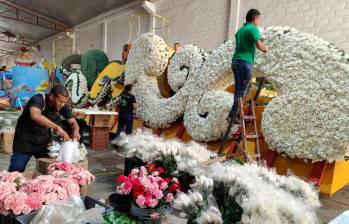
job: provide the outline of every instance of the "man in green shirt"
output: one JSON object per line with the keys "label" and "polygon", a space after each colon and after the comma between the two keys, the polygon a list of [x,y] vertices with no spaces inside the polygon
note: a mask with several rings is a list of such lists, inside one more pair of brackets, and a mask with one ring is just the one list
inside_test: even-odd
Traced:
{"label": "man in green shirt", "polygon": [[247,12],[246,19],[246,23],[235,33],[236,45],[235,52],[233,56],[232,63],[232,68],[234,75],[235,83],[234,102],[231,110],[229,115],[230,119],[236,118],[238,107],[238,98],[246,96],[248,93],[250,85],[250,81],[252,76],[252,66],[254,62],[256,49],[257,48],[263,52],[267,54],[268,49],[262,42],[260,33],[258,27],[260,25],[261,21],[260,17],[261,13],[256,9],[251,9]]}

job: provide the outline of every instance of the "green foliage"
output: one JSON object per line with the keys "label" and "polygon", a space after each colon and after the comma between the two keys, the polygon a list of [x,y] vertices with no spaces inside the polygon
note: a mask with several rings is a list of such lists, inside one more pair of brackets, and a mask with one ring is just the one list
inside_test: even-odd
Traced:
{"label": "green foliage", "polygon": [[127,215],[119,212],[114,211],[104,216],[104,220],[103,224],[139,224],[141,223],[132,219]]}
{"label": "green foliage", "polygon": [[236,223],[241,221],[241,217],[243,213],[242,209],[232,196],[229,195],[229,187],[227,186],[222,182],[215,182],[213,192],[214,196],[215,196],[218,207],[222,215],[223,221],[224,224],[229,224]]}
{"label": "green foliage", "polygon": [[161,162],[163,166],[165,169],[165,175],[167,176],[171,176],[174,171],[177,170],[177,163],[173,155],[169,156],[168,156],[164,158]]}
{"label": "green foliage", "polygon": [[106,54],[102,51],[98,49],[91,49],[85,54],[83,56],[81,60],[81,70],[83,74],[86,77],[89,90],[91,88],[98,75],[108,64],[109,60]]}

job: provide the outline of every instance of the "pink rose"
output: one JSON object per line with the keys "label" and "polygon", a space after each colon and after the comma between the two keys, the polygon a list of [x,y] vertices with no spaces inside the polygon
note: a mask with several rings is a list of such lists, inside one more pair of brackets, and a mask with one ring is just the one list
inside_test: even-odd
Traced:
{"label": "pink rose", "polygon": [[172,202],[174,199],[174,197],[172,193],[168,193],[166,197],[166,202]]}
{"label": "pink rose", "polygon": [[156,199],[151,199],[149,202],[149,207],[154,208],[158,205],[158,200]]}
{"label": "pink rose", "polygon": [[164,196],[162,191],[160,190],[155,190],[153,193],[156,198],[156,199],[160,199]]}
{"label": "pink rose", "polygon": [[143,195],[139,195],[136,200],[137,205],[142,208],[145,208],[145,199]]}
{"label": "pink rose", "polygon": [[160,214],[157,212],[153,212],[151,215],[151,219],[156,220],[160,219]]}
{"label": "pink rose", "polygon": [[166,182],[162,182],[160,186],[160,189],[163,190],[167,188],[168,187],[168,183]]}

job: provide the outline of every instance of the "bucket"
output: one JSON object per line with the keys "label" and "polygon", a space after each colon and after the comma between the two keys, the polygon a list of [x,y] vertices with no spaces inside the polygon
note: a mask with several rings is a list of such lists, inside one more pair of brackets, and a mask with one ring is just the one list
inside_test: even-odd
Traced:
{"label": "bucket", "polygon": [[[161,217],[163,216],[164,212],[163,208],[153,209],[149,209],[141,208],[136,205],[132,202],[131,205],[131,209],[130,214],[135,217],[139,218],[139,220],[143,221],[144,224],[160,224],[161,222]],[[160,215],[160,219],[155,220],[151,218],[151,215],[154,213],[159,213]]]}
{"label": "bucket", "polygon": [[110,195],[109,198],[110,205],[116,210],[123,213],[129,213],[131,208],[131,201],[132,199],[130,195],[123,195],[118,193],[114,193]]}

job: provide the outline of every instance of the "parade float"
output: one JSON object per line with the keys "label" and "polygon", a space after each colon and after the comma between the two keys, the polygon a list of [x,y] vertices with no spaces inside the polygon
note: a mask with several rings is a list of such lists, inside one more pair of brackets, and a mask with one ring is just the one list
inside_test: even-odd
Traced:
{"label": "parade float", "polygon": [[[255,75],[266,77],[276,91],[275,97],[265,106],[256,107],[256,111],[263,158],[267,160],[268,165],[275,166],[278,174],[286,174],[290,168],[295,174],[320,184],[320,192],[330,196],[349,182],[349,177],[343,171],[349,164],[343,160],[348,150],[349,124],[348,119],[349,95],[346,89],[349,81],[349,73],[348,56],[336,46],[313,35],[304,33],[290,27],[268,27],[263,32],[264,42],[271,49],[268,54],[257,54],[255,66]],[[232,94],[227,91],[233,82],[230,65],[231,55],[234,50],[234,41],[229,40],[208,54],[197,46],[186,45],[169,60],[168,46],[162,38],[152,33],[142,34],[133,44],[126,65],[125,84],[133,84],[132,90],[138,104],[137,114],[147,127],[153,128],[156,133],[167,138],[179,137],[186,142],[191,140],[207,142],[212,150],[218,150],[215,141],[222,136],[228,125],[226,120],[232,104]],[[172,97],[166,98],[162,97],[159,90],[157,79],[167,68],[168,84],[176,93]],[[176,122],[183,115],[183,125]],[[237,125],[232,129],[232,133],[238,129]],[[248,144],[251,152],[253,144]],[[230,143],[225,148],[227,152]]]}

